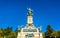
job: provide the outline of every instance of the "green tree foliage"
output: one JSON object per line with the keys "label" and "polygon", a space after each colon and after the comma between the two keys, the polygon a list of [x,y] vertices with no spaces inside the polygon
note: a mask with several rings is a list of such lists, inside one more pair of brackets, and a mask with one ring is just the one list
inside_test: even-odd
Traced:
{"label": "green tree foliage", "polygon": [[13,27],[8,27],[4,29],[0,29],[0,38],[17,38],[17,34],[18,30],[14,31],[13,33],[12,28]]}
{"label": "green tree foliage", "polygon": [[18,34],[18,27],[15,31],[16,37]]}
{"label": "green tree foliage", "polygon": [[54,29],[50,26],[52,25],[48,25],[46,29],[47,29],[45,33],[44,32],[44,37],[47,38],[60,38],[60,30],[57,31],[53,30]]}
{"label": "green tree foliage", "polygon": [[60,30],[57,31],[58,35],[58,38],[60,38]]}
{"label": "green tree foliage", "polygon": [[48,25],[46,29],[48,30],[45,32],[45,36],[50,37],[51,35],[54,31],[51,26],[52,25]]}
{"label": "green tree foliage", "polygon": [[52,25],[48,25],[47,27],[47,31],[48,33],[52,33],[54,31],[51,26]]}
{"label": "green tree foliage", "polygon": [[3,30],[2,32],[2,29],[0,29],[0,38],[2,38],[3,35],[2,34]]}

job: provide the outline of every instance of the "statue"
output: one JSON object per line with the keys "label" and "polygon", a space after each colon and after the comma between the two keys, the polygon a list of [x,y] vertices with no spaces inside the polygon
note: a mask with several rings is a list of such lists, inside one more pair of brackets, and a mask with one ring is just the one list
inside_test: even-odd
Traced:
{"label": "statue", "polygon": [[28,14],[29,16],[32,15],[32,11],[34,11],[30,8],[26,8],[28,9]]}
{"label": "statue", "polygon": [[18,32],[21,32],[21,26],[18,26]]}
{"label": "statue", "polygon": [[38,28],[39,32],[41,32],[42,28],[41,30],[41,26],[39,27]]}

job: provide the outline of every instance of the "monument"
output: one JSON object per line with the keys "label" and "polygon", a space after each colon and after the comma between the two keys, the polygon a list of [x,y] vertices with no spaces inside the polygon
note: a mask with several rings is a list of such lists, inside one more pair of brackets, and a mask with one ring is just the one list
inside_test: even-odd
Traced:
{"label": "monument", "polygon": [[36,28],[33,23],[33,15],[32,17],[33,13],[32,9],[28,8],[27,21],[27,23],[25,27],[23,28],[22,29],[19,25],[18,29],[18,33],[17,38],[43,38],[43,35],[41,31],[41,28]]}

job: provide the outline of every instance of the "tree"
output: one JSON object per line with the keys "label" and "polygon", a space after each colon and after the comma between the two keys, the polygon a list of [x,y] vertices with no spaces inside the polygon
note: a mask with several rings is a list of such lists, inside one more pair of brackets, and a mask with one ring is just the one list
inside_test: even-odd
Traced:
{"label": "tree", "polygon": [[48,33],[52,33],[54,31],[51,27],[51,25],[48,25],[47,27],[47,31]]}
{"label": "tree", "polygon": [[2,29],[0,29],[0,38],[4,37],[2,35]]}
{"label": "tree", "polygon": [[45,32],[45,36],[48,38],[52,35],[50,34],[54,32],[54,31],[51,27],[51,25],[48,25],[46,29],[48,30]]}
{"label": "tree", "polygon": [[16,37],[17,38],[18,32],[18,27],[15,31]]}
{"label": "tree", "polygon": [[58,38],[60,38],[60,30],[57,31],[58,35]]}
{"label": "tree", "polygon": [[7,28],[3,30],[3,37],[9,38],[8,37],[9,35],[12,31],[12,27],[7,27]]}
{"label": "tree", "polygon": [[58,36],[58,34],[55,30],[52,34],[51,32],[51,36],[55,38],[59,37]]}

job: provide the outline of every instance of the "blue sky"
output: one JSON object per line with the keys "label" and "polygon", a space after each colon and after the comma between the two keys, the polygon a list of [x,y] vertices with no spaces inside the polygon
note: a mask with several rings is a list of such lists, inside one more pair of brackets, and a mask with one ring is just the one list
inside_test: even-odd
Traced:
{"label": "blue sky", "polygon": [[45,32],[46,30],[47,25],[50,24],[51,24],[51,27],[55,30],[60,30],[60,0],[0,0],[0,28],[7,28],[8,26],[12,26],[14,31],[18,26],[18,25],[22,25],[23,28],[26,24],[27,22],[27,8],[29,8],[33,9],[33,16],[34,20],[33,18],[34,22],[34,24],[37,28],[39,24],[41,27],[42,25],[42,31]]}

